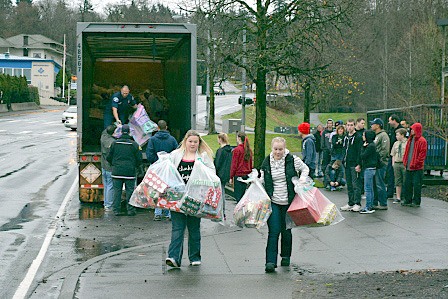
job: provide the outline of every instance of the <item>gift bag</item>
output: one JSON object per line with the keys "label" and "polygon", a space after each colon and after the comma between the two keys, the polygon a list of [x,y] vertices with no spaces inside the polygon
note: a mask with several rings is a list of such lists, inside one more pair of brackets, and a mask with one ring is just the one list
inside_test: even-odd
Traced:
{"label": "gift bag", "polygon": [[272,211],[271,205],[271,201],[262,184],[260,180],[255,177],[239,202],[236,206],[234,210],[234,218],[235,224],[241,227],[257,228],[258,229],[262,227],[267,221]]}
{"label": "gift bag", "polygon": [[308,181],[304,184],[299,184],[297,180],[294,180],[296,195],[287,212],[288,215],[287,220],[287,228],[291,228],[297,226],[324,226],[337,224],[344,219],[335,204],[334,204],[320,192],[317,188],[313,187],[312,183]]}
{"label": "gift bag", "polygon": [[185,184],[182,179],[176,168],[169,158],[169,154],[165,152],[161,152],[157,154],[160,159],[149,167],[142,181],[134,191],[131,197],[130,202],[131,205],[142,208],[159,208],[168,209],[179,212],[180,211],[177,205],[185,192]]}
{"label": "gift bag", "polygon": [[222,210],[222,202],[223,198],[222,193],[220,179],[215,173],[214,169],[208,167],[203,163],[201,158],[198,158],[195,162],[194,166],[187,184],[185,193],[178,206],[182,212],[188,215],[197,217],[210,219],[218,221],[222,220],[223,211]]}
{"label": "gift bag", "polygon": [[140,127],[133,124],[134,123],[129,123],[130,131],[130,133],[133,138],[139,145],[140,146],[144,145],[150,138],[151,136],[151,134],[146,134]]}

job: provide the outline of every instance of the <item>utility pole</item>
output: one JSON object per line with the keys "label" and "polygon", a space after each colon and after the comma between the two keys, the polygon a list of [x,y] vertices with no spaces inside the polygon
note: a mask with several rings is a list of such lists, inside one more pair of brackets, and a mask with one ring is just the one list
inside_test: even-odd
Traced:
{"label": "utility pole", "polygon": [[[63,70],[62,87],[62,98],[65,99],[65,70],[66,52],[66,36],[64,33],[63,46],[63,67],[62,65]],[[67,100],[67,104],[69,105],[69,103]]]}
{"label": "utility pole", "polygon": [[245,70],[246,62],[246,29],[243,29],[243,57],[242,64],[243,62],[242,75],[242,113],[241,128],[241,132],[245,132],[245,110],[246,90],[246,68]]}

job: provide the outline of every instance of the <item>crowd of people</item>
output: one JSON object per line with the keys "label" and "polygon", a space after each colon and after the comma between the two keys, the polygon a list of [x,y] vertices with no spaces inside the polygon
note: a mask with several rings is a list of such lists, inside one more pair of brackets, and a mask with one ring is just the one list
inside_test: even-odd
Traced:
{"label": "crowd of people", "polygon": [[[298,126],[299,133],[302,137],[302,153],[303,159],[312,172],[311,176],[323,177],[324,186],[331,191],[337,191],[346,186],[348,195],[348,203],[340,208],[343,211],[351,211],[370,214],[378,210],[388,210],[388,199],[393,199],[393,203],[405,206],[420,207],[421,201],[421,189],[423,177],[424,163],[427,151],[427,143],[423,135],[421,123],[415,123],[410,126],[398,116],[394,114],[388,118],[389,132],[384,131],[384,121],[377,117],[370,122],[370,129],[365,128],[365,118],[350,119],[345,123],[328,119],[325,127],[318,125],[314,134],[310,134],[309,123],[303,123]],[[364,194],[366,201],[365,207],[361,207],[362,194]]]}
{"label": "crowd of people", "polygon": [[[388,198],[394,198],[393,203],[400,203],[404,206],[420,207],[421,201],[421,189],[427,146],[420,123],[415,123],[407,129],[407,123],[396,115],[391,115],[388,120],[391,129],[386,134],[383,120],[376,118],[370,122],[370,129],[365,129],[365,118],[350,119],[345,123],[328,119],[325,126],[318,125],[313,135],[309,123],[302,123],[297,127],[302,140],[302,158],[292,155],[287,148],[285,138],[274,137],[271,142],[271,152],[258,167],[260,179],[271,201],[272,213],[267,221],[268,237],[266,248],[265,272],[275,272],[279,255],[281,257],[280,266],[289,266],[292,249],[292,234],[286,223],[287,211],[295,195],[293,178],[298,177],[303,184],[308,178],[323,177],[325,187],[332,192],[347,187],[348,203],[339,209],[343,211],[352,211],[366,214],[388,209]],[[221,133],[216,137],[219,145],[215,155],[197,131],[188,130],[180,144],[170,135],[166,121],[160,119],[157,132],[148,140],[146,156],[149,163],[156,163],[159,152],[170,153],[170,157],[183,181],[187,183],[199,157],[206,166],[214,170],[221,181],[221,187],[224,192],[227,183],[233,184],[235,201],[239,202],[246,191],[248,177],[254,167],[253,154],[248,137],[242,131],[236,134],[236,147],[230,146],[228,134]],[[126,120],[130,108],[136,105],[128,87],[124,86],[121,91],[113,95],[107,113],[107,123],[101,137],[102,169],[104,188],[104,208],[118,216],[125,215],[132,216],[136,214],[135,207],[129,204],[130,197],[136,186],[136,173],[142,162],[141,148],[132,138]],[[154,221],[165,219],[171,220],[172,230],[166,265],[175,268],[181,267],[185,229],[188,229],[188,258],[192,266],[201,266],[201,245],[200,218],[169,210],[155,209]],[[121,199],[123,184],[126,192],[127,212],[121,213]],[[121,125],[122,136],[117,139],[112,137],[117,125]],[[365,193],[365,206],[361,207],[362,193]],[[226,219],[225,205],[223,218]]]}

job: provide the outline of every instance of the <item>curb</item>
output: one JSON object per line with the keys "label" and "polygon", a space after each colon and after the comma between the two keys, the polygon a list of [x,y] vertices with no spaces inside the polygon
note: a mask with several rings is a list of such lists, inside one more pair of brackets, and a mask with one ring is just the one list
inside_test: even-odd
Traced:
{"label": "curb", "polygon": [[[137,250],[145,248],[149,248],[163,245],[168,242],[158,242],[154,243],[145,245],[141,245],[123,249],[105,254],[98,256],[86,261],[81,264],[74,267],[65,278],[60,291],[58,298],[63,299],[73,299],[78,285],[78,281],[80,276],[87,268],[96,263],[111,257]],[[209,237],[224,234],[230,233],[234,233],[243,229],[236,227],[235,229],[228,231],[211,234],[206,234],[201,237]]]}

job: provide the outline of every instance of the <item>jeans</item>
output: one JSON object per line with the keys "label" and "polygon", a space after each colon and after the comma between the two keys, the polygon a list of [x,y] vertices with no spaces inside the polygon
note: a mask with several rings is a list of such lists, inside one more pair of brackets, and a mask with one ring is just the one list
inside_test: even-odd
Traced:
{"label": "jeans", "polygon": [[283,258],[290,258],[292,249],[292,238],[291,229],[286,229],[286,225],[285,218],[289,205],[280,205],[273,203],[271,204],[272,212],[267,222],[268,226],[268,238],[266,250],[266,263],[273,263],[277,266],[278,250],[278,241],[281,234],[281,251],[280,256]]}
{"label": "jeans", "polygon": [[390,157],[388,162],[386,174],[387,182],[387,198],[393,198],[395,190],[395,181],[394,170],[392,164],[392,157]]}
{"label": "jeans", "polygon": [[423,178],[423,170],[418,170],[412,171],[406,170],[403,188],[402,189],[404,201],[405,204],[411,204],[421,205],[421,190]]}
{"label": "jeans", "polygon": [[361,198],[360,177],[360,173],[356,172],[355,167],[348,166],[346,169],[346,177],[347,183],[348,199],[349,197],[348,205],[353,206],[354,204],[361,205]]}
{"label": "jeans", "polygon": [[374,182],[374,205],[377,206],[379,201],[380,206],[387,206],[387,194],[385,182],[386,166],[379,168],[376,169],[376,172]]}
{"label": "jeans", "polygon": [[[235,176],[233,180],[234,184],[234,196],[237,203],[240,201],[244,194],[246,190],[247,186],[247,184],[239,181],[238,180],[239,177]],[[249,177],[247,176],[248,175],[240,177],[243,179],[247,179]]]}
{"label": "jeans", "polygon": [[366,208],[369,209],[373,206],[374,196],[374,180],[376,172],[376,168],[366,168],[364,172],[364,186],[366,198]]}
{"label": "jeans", "polygon": [[112,174],[111,172],[106,170],[103,167],[102,172],[102,178],[104,189],[103,193],[104,197],[104,207],[107,208],[112,208],[114,199],[113,180],[111,176]]}
{"label": "jeans", "polygon": [[122,188],[124,183],[125,185],[126,198],[127,206],[127,212],[130,213],[135,213],[136,209],[135,207],[129,204],[129,201],[132,194],[135,188],[136,183],[134,179],[129,179],[113,178],[114,197],[113,206],[113,211],[116,215],[117,214],[121,212],[121,202]]}
{"label": "jeans", "polygon": [[162,216],[162,215],[166,217],[171,217],[170,210],[167,209],[155,208],[154,215],[157,216]]}
{"label": "jeans", "polygon": [[317,171],[316,176],[318,176],[323,175],[322,168],[322,162],[323,152],[316,152],[316,169]]}
{"label": "jeans", "polygon": [[201,261],[201,256],[200,252],[201,246],[201,241],[200,226],[201,218],[195,217],[172,211],[171,215],[172,219],[172,227],[171,242],[169,246],[168,253],[168,257],[173,258],[180,267],[182,259],[183,252],[183,248],[185,228],[189,229],[188,230],[188,254],[190,262]]}

